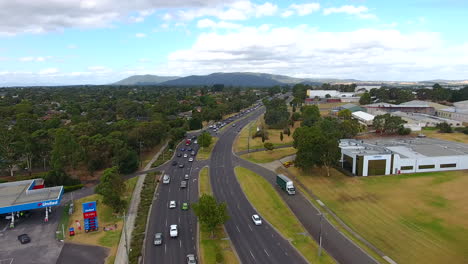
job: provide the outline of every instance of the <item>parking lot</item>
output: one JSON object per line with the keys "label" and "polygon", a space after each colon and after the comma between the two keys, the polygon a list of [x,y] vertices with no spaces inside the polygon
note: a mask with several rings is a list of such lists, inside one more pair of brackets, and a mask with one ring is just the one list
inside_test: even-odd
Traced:
{"label": "parking lot", "polygon": [[[53,207],[47,223],[44,222],[44,210],[33,210],[28,218],[21,218],[13,229],[8,229],[9,221],[4,218],[0,219],[0,264],[25,264],[32,263],[45,264],[56,263],[57,260],[63,246],[63,244],[55,239],[55,233],[58,219],[57,218],[58,214],[61,213],[59,207]],[[21,244],[17,237],[22,234],[28,234],[32,241],[27,244]]]}

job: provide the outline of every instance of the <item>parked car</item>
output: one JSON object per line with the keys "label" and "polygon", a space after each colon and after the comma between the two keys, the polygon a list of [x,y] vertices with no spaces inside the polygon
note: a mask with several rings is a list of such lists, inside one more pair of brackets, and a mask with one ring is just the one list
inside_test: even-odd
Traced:
{"label": "parked car", "polygon": [[174,238],[178,236],[178,230],[177,225],[170,225],[170,237]]}
{"label": "parked car", "polygon": [[252,214],[252,219],[255,225],[261,225],[262,223],[262,221],[260,217],[258,216],[260,215],[255,214],[253,216]]}
{"label": "parked car", "polygon": [[187,264],[196,264],[196,259],[194,254],[188,254],[187,257]]}
{"label": "parked car", "polygon": [[162,245],[163,240],[162,233],[156,233],[154,237],[154,245]]}
{"label": "parked car", "polygon": [[27,235],[29,234],[22,234],[18,236],[18,240],[19,240],[21,244],[26,244],[31,242],[31,240],[29,236]]}
{"label": "parked car", "polygon": [[171,202],[170,200],[169,207],[171,209],[177,208],[176,207],[176,201],[172,200]]}
{"label": "parked car", "polygon": [[181,188],[186,188],[187,186],[187,181],[183,180],[185,181],[181,181],[180,189]]}

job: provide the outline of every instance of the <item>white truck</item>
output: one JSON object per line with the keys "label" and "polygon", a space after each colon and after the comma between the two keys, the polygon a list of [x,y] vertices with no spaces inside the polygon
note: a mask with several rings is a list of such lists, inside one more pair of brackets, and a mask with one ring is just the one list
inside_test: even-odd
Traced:
{"label": "white truck", "polygon": [[278,174],[276,178],[276,182],[280,187],[282,189],[288,193],[290,195],[294,195],[295,193],[295,189],[293,183],[293,181],[291,180],[286,176],[282,174]]}

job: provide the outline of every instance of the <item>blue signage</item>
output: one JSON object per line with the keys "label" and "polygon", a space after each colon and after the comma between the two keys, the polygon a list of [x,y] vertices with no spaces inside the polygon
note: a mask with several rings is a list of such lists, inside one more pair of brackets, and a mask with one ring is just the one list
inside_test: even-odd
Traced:
{"label": "blue signage", "polygon": [[96,201],[91,202],[83,203],[82,206],[83,213],[94,212],[96,211]]}

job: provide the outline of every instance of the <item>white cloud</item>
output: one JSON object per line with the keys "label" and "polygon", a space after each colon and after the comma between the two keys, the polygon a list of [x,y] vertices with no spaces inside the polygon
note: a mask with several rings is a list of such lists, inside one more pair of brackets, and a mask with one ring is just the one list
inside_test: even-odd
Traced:
{"label": "white cloud", "polygon": [[145,33],[137,33],[136,32],[135,37],[139,38],[143,38],[147,36],[146,35]]}
{"label": "white cloud", "polygon": [[[458,79],[466,78],[464,73],[468,68],[468,45],[458,47],[447,46],[438,33],[428,32],[405,33],[392,29],[381,30],[373,29],[362,29],[350,32],[323,32],[308,26],[304,25],[293,28],[283,27],[244,27],[239,30],[222,34],[216,32],[204,33],[200,35],[194,45],[189,49],[179,50],[168,55],[168,63],[158,68],[159,74],[185,75],[190,74],[203,74],[222,71],[227,72],[243,71],[264,72],[293,75],[316,75],[326,77],[393,80],[421,80],[439,77]],[[454,70],[444,72],[442,77],[440,70],[448,67]]]}
{"label": "white cloud", "polygon": [[40,57],[22,57],[18,59],[19,61],[24,62],[44,62],[46,60],[51,58],[50,56],[44,57],[38,56]]}
{"label": "white cloud", "polygon": [[74,49],[78,48],[78,46],[74,44],[70,44],[66,47],[69,49]]}
{"label": "white cloud", "polygon": [[363,6],[342,5],[344,6],[338,7],[325,8],[323,12],[324,15],[328,15],[336,13],[342,13],[350,15],[354,15],[360,18],[365,19],[376,19],[377,17],[373,14],[369,13],[369,9],[367,7]]}
{"label": "white cloud", "polygon": [[287,10],[285,11],[281,14],[281,16],[287,18],[285,17],[289,17],[295,14],[294,13],[292,10]]}
{"label": "white cloud", "polygon": [[236,29],[242,27],[242,25],[228,22],[223,21],[217,22],[214,21],[209,19],[202,19],[197,22],[197,27],[200,28],[204,28],[223,29]]}
{"label": "white cloud", "polygon": [[319,10],[320,10],[320,4],[318,3],[310,3],[306,4],[293,4],[289,7],[294,10],[299,16],[303,16],[308,15]]}
{"label": "white cloud", "polygon": [[[135,22],[141,21],[155,10],[165,8],[203,8],[210,6],[232,2],[232,0],[142,0],[135,1],[121,0],[39,0],[15,0],[13,1],[0,1],[0,16],[3,20],[0,24],[0,35],[10,36],[20,33],[38,33],[61,30],[74,27],[85,28],[107,27],[116,21],[128,19]],[[129,15],[137,13],[137,16],[129,16]]]}
{"label": "white cloud", "polygon": [[57,73],[60,71],[56,68],[47,68],[45,69],[44,69],[40,71],[39,70],[39,75],[52,75]]}

